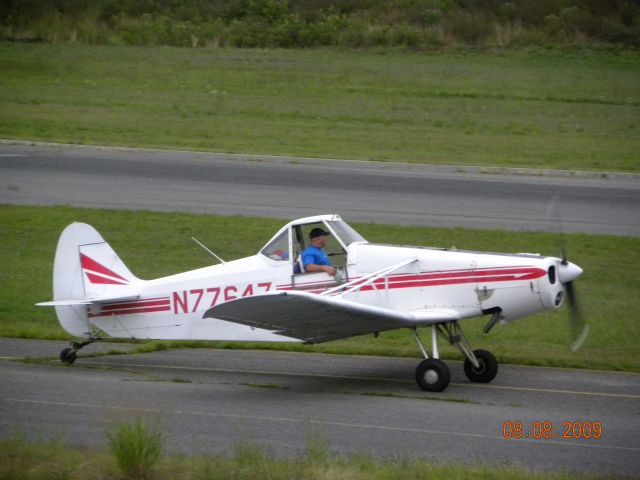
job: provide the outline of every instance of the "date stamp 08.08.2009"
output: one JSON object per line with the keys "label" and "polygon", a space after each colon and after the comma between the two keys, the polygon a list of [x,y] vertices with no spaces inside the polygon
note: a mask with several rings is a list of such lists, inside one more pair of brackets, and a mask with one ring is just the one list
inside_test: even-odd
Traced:
{"label": "date stamp 08.08.2009", "polygon": [[537,420],[532,422],[528,422],[516,420],[508,420],[503,423],[502,432],[505,439],[600,439],[603,434],[603,427],[601,421],[571,421],[567,420],[558,422],[554,422],[545,420]]}

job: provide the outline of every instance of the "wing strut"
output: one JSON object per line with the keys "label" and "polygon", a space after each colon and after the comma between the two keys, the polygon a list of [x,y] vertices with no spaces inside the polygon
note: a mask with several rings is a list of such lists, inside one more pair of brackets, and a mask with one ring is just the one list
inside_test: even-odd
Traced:
{"label": "wing strut", "polygon": [[403,267],[415,262],[418,261],[418,258],[414,258],[380,270],[368,275],[330,289],[323,292],[319,295],[329,295],[343,290],[340,294],[336,295],[336,298],[342,297],[348,294],[371,284],[383,276],[387,276],[386,280],[388,281],[388,275]]}

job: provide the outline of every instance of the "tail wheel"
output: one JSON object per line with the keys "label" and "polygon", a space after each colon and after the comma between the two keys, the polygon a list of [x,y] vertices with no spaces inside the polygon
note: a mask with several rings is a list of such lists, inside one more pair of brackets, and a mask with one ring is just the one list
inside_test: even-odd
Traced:
{"label": "tail wheel", "polygon": [[480,366],[477,368],[473,365],[469,359],[465,359],[464,364],[464,370],[465,374],[470,381],[480,383],[488,383],[492,381],[497,374],[498,368],[498,363],[494,355],[485,350],[474,350],[474,354]]}
{"label": "tail wheel", "polygon": [[438,359],[432,358],[422,361],[418,366],[415,373],[415,377],[418,384],[423,390],[433,392],[441,392],[445,390],[449,384],[451,376],[448,366],[443,362]]}
{"label": "tail wheel", "polygon": [[74,349],[70,347],[67,347],[60,352],[60,359],[62,363],[67,364],[69,365],[74,363],[76,359],[76,353]]}

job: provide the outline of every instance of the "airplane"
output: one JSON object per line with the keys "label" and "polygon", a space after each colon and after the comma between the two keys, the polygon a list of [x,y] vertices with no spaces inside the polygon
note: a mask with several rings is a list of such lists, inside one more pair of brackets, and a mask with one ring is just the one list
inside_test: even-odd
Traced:
{"label": "airplane", "polygon": [[[153,280],[143,280],[135,277],[110,246],[94,228],[84,223],[72,223],[64,229],[58,241],[53,268],[53,301],[36,304],[54,307],[60,324],[65,331],[79,339],[60,352],[61,362],[72,364],[79,350],[90,343],[107,339],[146,339],[299,342],[310,344],[404,328],[412,333],[424,358],[416,368],[415,378],[420,388],[430,392],[443,392],[450,383],[450,369],[440,358],[438,346],[439,336],[454,345],[464,355],[464,373],[471,382],[487,383],[495,379],[499,364],[491,352],[471,347],[461,327],[462,320],[485,315],[489,318],[483,330],[487,334],[497,323],[504,324],[547,310],[558,309],[567,297],[576,328],[574,350],[584,342],[589,329],[579,315],[572,282],[584,272],[579,266],[568,261],[563,249],[561,258],[528,253],[502,254],[439,248],[405,246],[369,243],[339,216],[331,214],[302,218],[286,224],[253,256],[225,262],[208,249],[221,263]],[[299,256],[308,244],[310,231],[319,227],[329,234],[326,251],[336,269],[335,276],[325,272],[305,272]],[[432,347],[429,355],[417,331],[430,326]]]}

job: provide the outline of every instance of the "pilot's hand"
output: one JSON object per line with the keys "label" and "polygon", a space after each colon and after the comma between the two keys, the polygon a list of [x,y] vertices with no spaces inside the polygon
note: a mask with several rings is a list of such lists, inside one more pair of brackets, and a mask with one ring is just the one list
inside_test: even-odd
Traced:
{"label": "pilot's hand", "polygon": [[331,266],[325,266],[324,269],[325,272],[333,276],[335,276],[337,271],[335,267]]}

